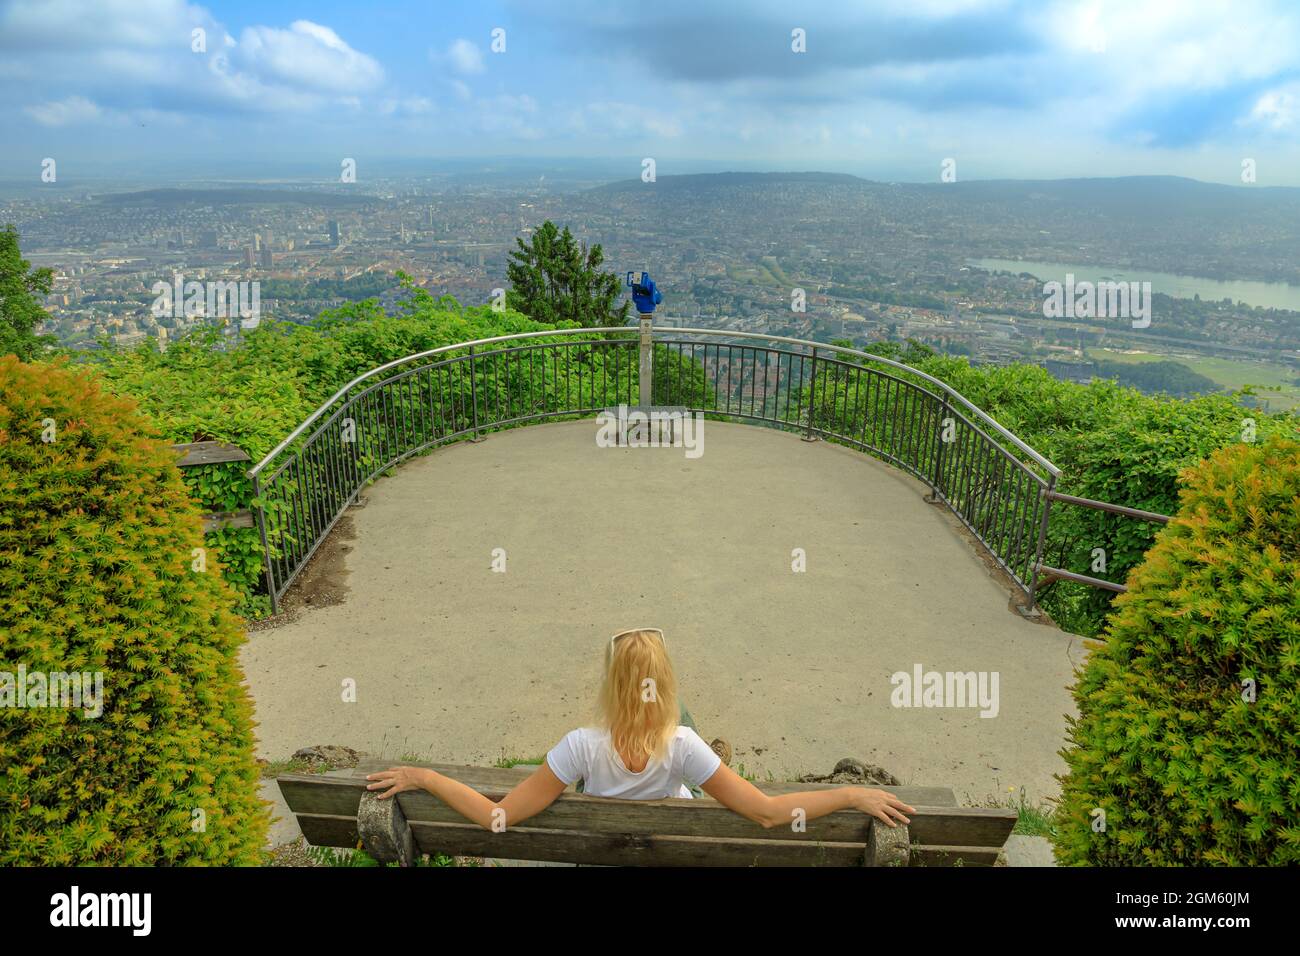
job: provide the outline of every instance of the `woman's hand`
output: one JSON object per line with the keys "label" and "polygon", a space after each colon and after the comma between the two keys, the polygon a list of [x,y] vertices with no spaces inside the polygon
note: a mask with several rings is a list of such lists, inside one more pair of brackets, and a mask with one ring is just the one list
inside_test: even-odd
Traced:
{"label": "woman's hand", "polygon": [[424,788],[423,781],[426,772],[423,768],[401,766],[367,775],[366,779],[373,782],[367,785],[368,791],[383,790],[378,799],[387,799],[400,792]]}
{"label": "woman's hand", "polygon": [[915,813],[915,809],[905,804],[891,793],[878,789],[857,788],[855,805],[858,809],[881,820],[891,827],[896,827],[895,819],[905,825],[911,822],[904,812]]}

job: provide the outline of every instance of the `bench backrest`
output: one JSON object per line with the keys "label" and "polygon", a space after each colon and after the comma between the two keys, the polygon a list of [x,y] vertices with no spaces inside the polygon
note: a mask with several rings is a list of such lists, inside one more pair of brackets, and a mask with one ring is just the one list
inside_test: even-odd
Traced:
{"label": "bench backrest", "polygon": [[[884,787],[917,810],[909,827],[890,828],[857,811],[841,811],[806,823],[803,831],[789,825],[764,829],[709,798],[632,801],[587,796],[568,789],[551,807],[517,827],[496,833],[472,824],[428,793],[414,790],[382,802],[365,789],[364,775],[392,764],[368,758],[349,776],[287,774],[277,778],[282,792],[310,844],[345,848],[363,845],[379,860],[409,863],[414,854],[422,853],[607,865],[722,866],[774,865],[813,866],[991,864],[1014,826],[1017,815],[1011,809],[957,808],[951,789],[932,787]],[[536,768],[490,768],[424,764],[466,784],[493,800],[499,800]],[[828,785],[782,783],[758,785],[766,794],[821,789]]]}

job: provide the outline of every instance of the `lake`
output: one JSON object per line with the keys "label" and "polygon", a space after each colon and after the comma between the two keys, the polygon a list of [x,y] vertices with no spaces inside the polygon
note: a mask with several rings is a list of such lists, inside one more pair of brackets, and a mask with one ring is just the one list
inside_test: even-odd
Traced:
{"label": "lake", "polygon": [[1221,281],[1207,278],[1142,270],[1122,271],[1115,267],[1103,267],[1043,261],[996,259],[967,259],[968,265],[991,271],[1026,272],[1044,281],[1064,281],[1067,273],[1072,273],[1077,281],[1097,282],[1102,280],[1150,282],[1152,292],[1189,300],[1199,294],[1202,300],[1217,301],[1227,298],[1250,305],[1300,311],[1300,286],[1284,283],[1241,280]]}

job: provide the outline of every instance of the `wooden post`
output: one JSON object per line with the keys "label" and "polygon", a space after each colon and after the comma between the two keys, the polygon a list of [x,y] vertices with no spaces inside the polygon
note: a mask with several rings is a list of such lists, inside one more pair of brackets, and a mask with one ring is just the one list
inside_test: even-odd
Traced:
{"label": "wooden post", "polygon": [[873,820],[870,827],[864,860],[864,866],[908,866],[910,857],[910,843],[909,826],[900,824],[892,828],[880,822]]}
{"label": "wooden post", "polygon": [[367,852],[381,863],[397,862],[400,866],[407,867],[414,865],[415,855],[413,835],[395,796],[382,801],[376,792],[366,791],[360,798],[357,814],[357,831]]}

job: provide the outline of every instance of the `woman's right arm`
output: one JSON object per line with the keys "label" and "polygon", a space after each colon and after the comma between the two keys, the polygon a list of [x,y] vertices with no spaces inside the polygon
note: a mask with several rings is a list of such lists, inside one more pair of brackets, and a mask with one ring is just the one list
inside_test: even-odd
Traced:
{"label": "woman's right arm", "polygon": [[397,767],[367,776],[369,790],[380,790],[379,799],[387,799],[405,790],[424,789],[471,821],[487,829],[499,832],[511,826],[519,824],[550,806],[566,788],[544,761],[539,769],[515,787],[498,804],[465,784],[426,768],[412,767]]}
{"label": "woman's right arm", "polygon": [[704,792],[737,813],[767,828],[791,823],[801,812],[803,820],[812,820],[843,809],[856,809],[876,817],[891,827],[911,821],[903,814],[916,811],[886,791],[853,786],[772,796],[765,794],[723,763],[701,787]]}

